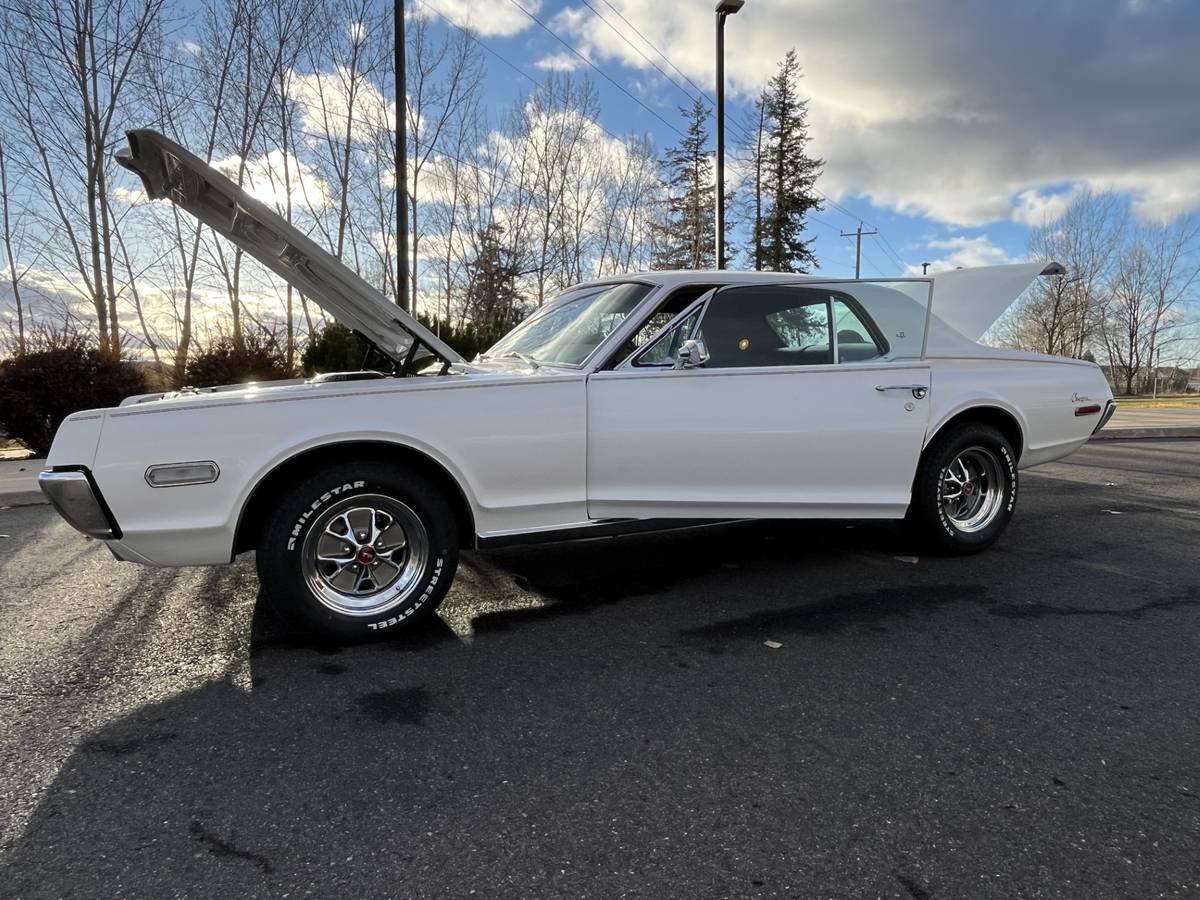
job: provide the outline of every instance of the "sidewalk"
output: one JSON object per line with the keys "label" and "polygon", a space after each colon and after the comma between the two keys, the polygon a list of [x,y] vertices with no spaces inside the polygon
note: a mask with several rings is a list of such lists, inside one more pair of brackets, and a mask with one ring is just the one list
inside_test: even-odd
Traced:
{"label": "sidewalk", "polygon": [[44,466],[44,459],[10,460],[0,459],[0,506],[24,505],[31,503],[42,503],[46,500],[37,486],[37,476]]}
{"label": "sidewalk", "polygon": [[1094,439],[1183,438],[1200,438],[1200,408],[1159,408],[1129,409],[1119,408],[1111,420]]}

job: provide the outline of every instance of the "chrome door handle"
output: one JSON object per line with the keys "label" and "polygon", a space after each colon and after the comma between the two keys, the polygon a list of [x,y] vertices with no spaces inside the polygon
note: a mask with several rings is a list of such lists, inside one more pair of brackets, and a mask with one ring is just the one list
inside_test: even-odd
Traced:
{"label": "chrome door handle", "polygon": [[903,385],[876,385],[875,390],[880,392],[893,391],[910,391],[913,395],[915,399],[922,399],[928,394],[928,386],[921,384],[907,384]]}

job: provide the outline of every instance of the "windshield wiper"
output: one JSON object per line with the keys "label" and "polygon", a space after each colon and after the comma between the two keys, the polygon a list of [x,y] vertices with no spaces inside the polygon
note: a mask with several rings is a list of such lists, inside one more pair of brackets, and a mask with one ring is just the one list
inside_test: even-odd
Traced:
{"label": "windshield wiper", "polygon": [[541,368],[541,363],[531,356],[525,353],[518,351],[511,352],[494,356],[483,354],[479,354],[479,360],[498,359],[517,359],[525,363],[535,370]]}

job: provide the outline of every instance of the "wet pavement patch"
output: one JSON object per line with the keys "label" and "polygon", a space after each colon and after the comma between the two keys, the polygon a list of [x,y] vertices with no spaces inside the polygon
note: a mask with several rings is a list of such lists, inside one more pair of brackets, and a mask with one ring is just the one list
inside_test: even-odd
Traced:
{"label": "wet pavement patch", "polygon": [[121,756],[131,754],[141,750],[161,746],[173,740],[177,735],[173,732],[152,732],[141,735],[135,735],[123,738],[94,738],[86,740],[80,745],[82,750],[89,752]]}
{"label": "wet pavement patch", "polygon": [[232,839],[226,840],[209,831],[198,821],[192,821],[188,831],[192,837],[207,847],[209,853],[215,856],[235,858],[253,862],[266,874],[272,871],[271,863],[265,856],[238,848],[233,843]]}
{"label": "wet pavement patch", "polygon": [[359,709],[376,722],[387,724],[423,725],[431,706],[430,694],[424,686],[412,687],[368,693],[358,697],[356,702]]}

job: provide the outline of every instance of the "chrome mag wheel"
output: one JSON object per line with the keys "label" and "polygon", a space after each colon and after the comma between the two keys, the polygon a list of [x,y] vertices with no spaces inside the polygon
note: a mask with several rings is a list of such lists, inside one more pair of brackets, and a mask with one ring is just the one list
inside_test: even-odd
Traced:
{"label": "chrome mag wheel", "polygon": [[347,497],[324,510],[310,528],[302,546],[301,561],[304,579],[318,600],[333,611],[350,616],[374,616],[404,601],[419,583],[429,556],[429,537],[424,524],[410,506],[380,493]]}
{"label": "chrome mag wheel", "polygon": [[945,516],[957,530],[967,533],[979,532],[991,524],[1003,506],[1005,485],[1001,461],[993,451],[981,446],[972,446],[959,453],[944,471],[940,488],[939,499]]}

